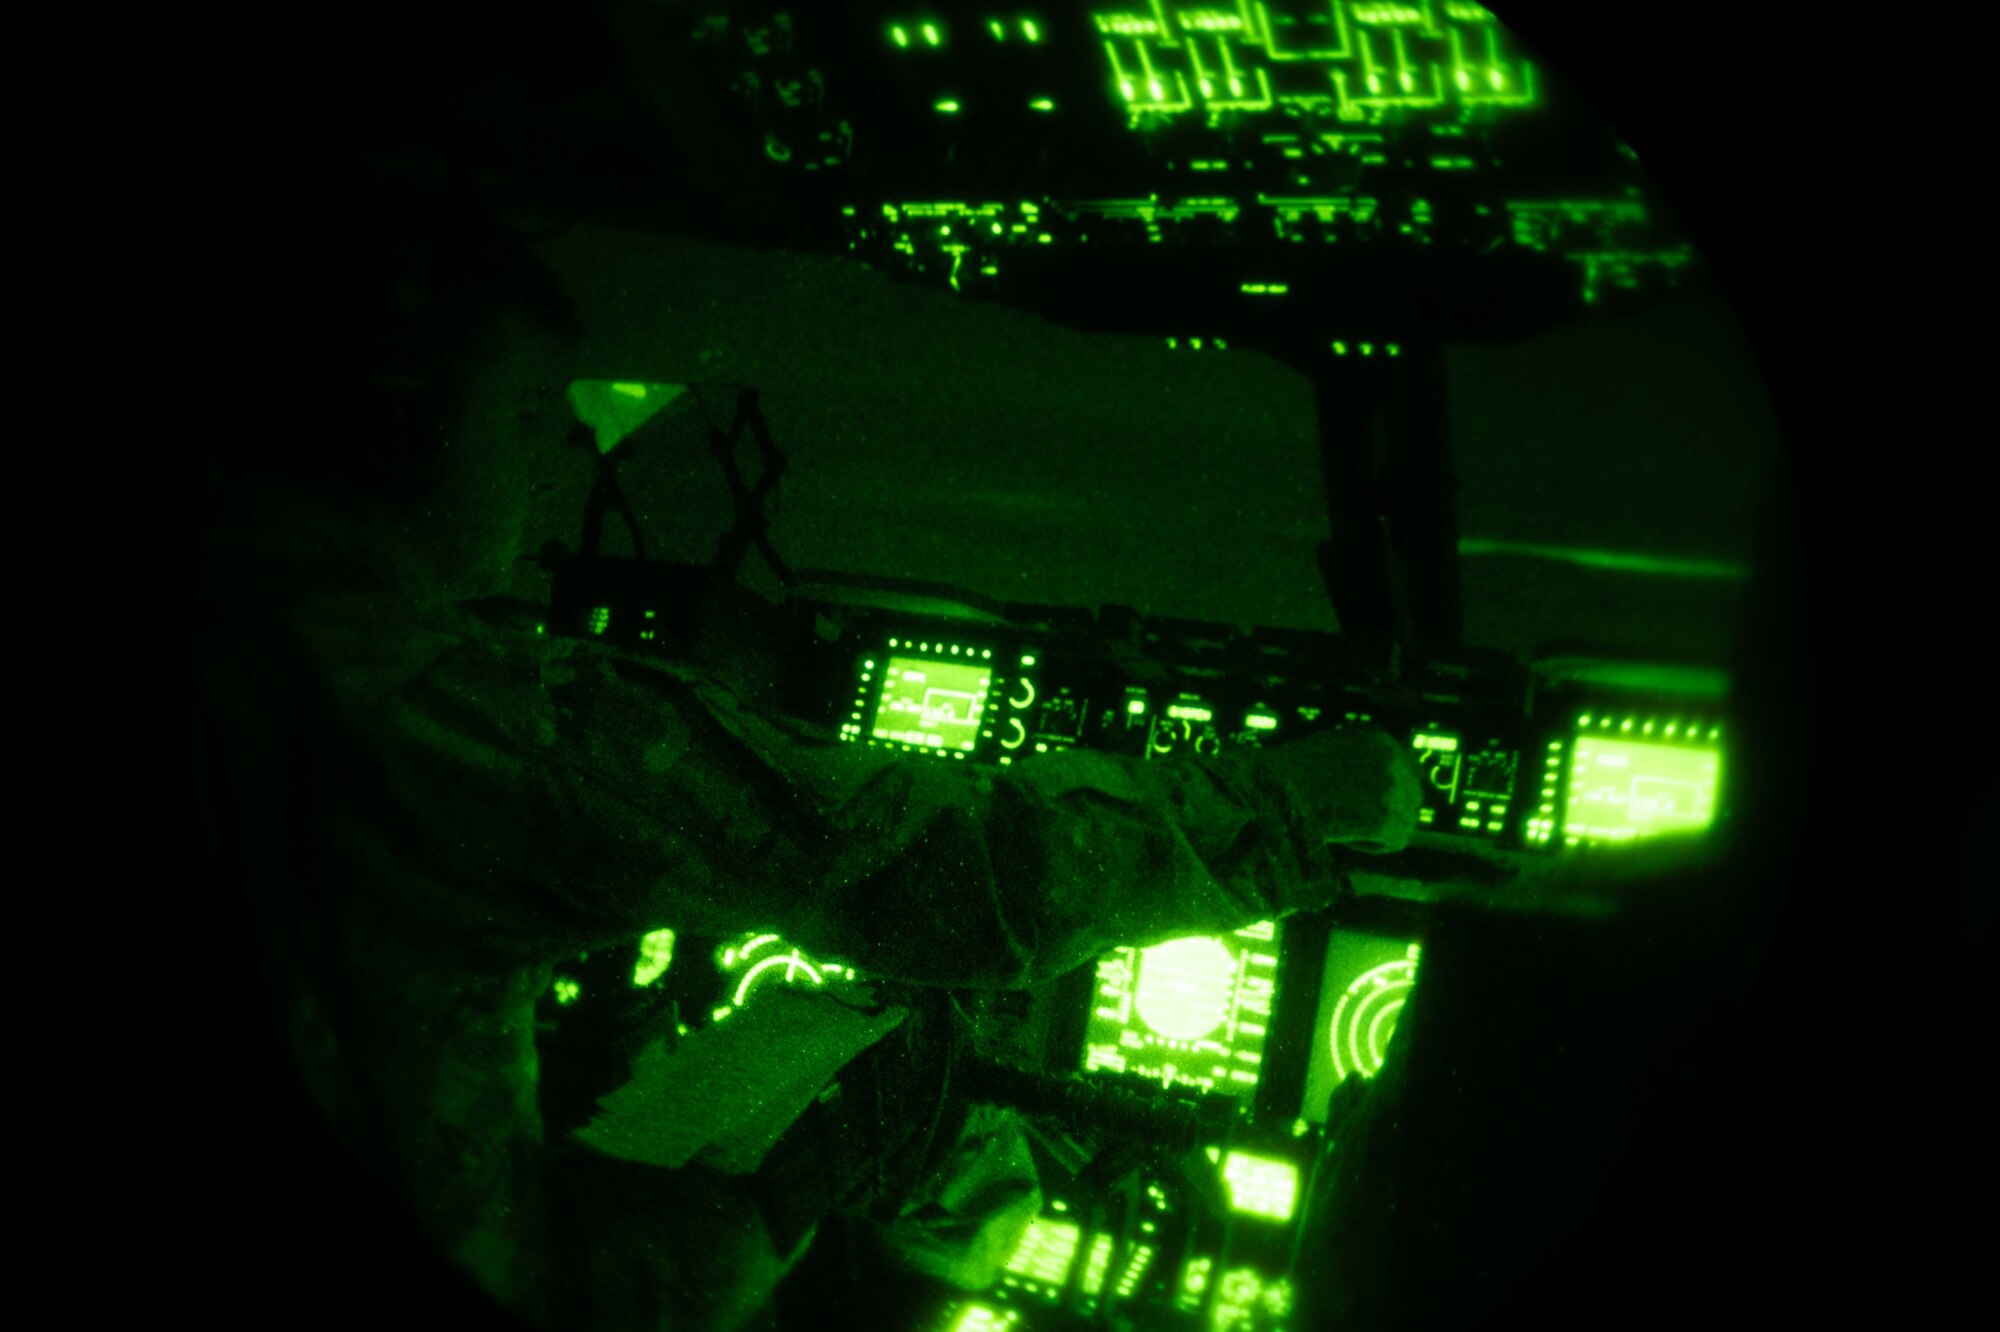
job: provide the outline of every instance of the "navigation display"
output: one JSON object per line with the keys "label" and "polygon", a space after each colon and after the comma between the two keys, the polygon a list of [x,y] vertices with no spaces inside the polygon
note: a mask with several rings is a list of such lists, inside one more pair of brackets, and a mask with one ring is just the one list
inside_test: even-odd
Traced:
{"label": "navigation display", "polygon": [[1381,1068],[1401,1012],[1416,982],[1421,947],[1408,939],[1337,930],[1328,941],[1320,1004],[1308,1074],[1303,1118],[1315,1123],[1325,1123],[1328,1100],[1336,1087],[1350,1076],[1373,1077]]}
{"label": "navigation display", "polygon": [[887,661],[871,731],[873,739],[968,753],[975,749],[991,684],[991,663],[939,661],[892,655]]}
{"label": "navigation display", "polygon": [[1580,723],[1570,758],[1563,830],[1566,843],[1624,841],[1669,833],[1701,831],[1713,823],[1722,758],[1719,727],[1648,719],[1585,718]]}
{"label": "navigation display", "polygon": [[1277,922],[1260,922],[1226,935],[1189,937],[1142,949],[1121,946],[1098,961],[1086,1040],[1084,1071],[1138,1076],[1166,1087],[1182,1086],[1218,1095],[1243,1095],[1256,1087],[1274,1001],[1279,957]]}

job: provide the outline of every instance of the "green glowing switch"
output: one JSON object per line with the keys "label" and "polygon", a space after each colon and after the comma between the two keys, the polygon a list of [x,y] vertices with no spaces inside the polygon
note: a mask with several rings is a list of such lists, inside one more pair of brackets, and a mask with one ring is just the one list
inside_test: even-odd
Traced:
{"label": "green glowing switch", "polygon": [[1154,1255],[1154,1249],[1150,1244],[1140,1243],[1134,1246],[1117,1283],[1116,1292],[1121,1299],[1128,1299],[1134,1294]]}
{"label": "green glowing switch", "polygon": [[970,1302],[960,1308],[947,1326],[947,1332],[1011,1332],[1017,1325],[1020,1315],[1017,1310],[979,1302]]}
{"label": "green glowing switch", "polygon": [[1006,1271],[1014,1276],[1059,1290],[1066,1280],[1080,1242],[1080,1229],[1074,1222],[1038,1216],[1006,1263]]}
{"label": "green glowing switch", "polygon": [[1094,1238],[1088,1253],[1081,1285],[1084,1294],[1093,1295],[1100,1293],[1106,1280],[1114,1238],[1110,1234],[1099,1233]]}
{"label": "green glowing switch", "polygon": [[[1296,1165],[1288,1161],[1232,1151],[1223,1165],[1223,1178],[1229,1189],[1232,1209],[1238,1213],[1280,1222],[1289,1221],[1295,1212],[1298,1192],[1298,1173]],[[1219,1158],[1219,1149],[1207,1148],[1211,1162]]]}

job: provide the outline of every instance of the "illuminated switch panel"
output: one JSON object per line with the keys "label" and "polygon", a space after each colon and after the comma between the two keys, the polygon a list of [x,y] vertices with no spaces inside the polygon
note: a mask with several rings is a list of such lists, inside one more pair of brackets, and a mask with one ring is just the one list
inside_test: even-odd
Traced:
{"label": "illuminated switch panel", "polygon": [[1000,734],[998,762],[1002,765],[1011,765],[1028,746],[1041,705],[1040,688],[1037,674],[1040,664],[1039,655],[1031,650],[1015,653],[1016,674],[1001,692],[1003,705],[998,724]]}
{"label": "illuminated switch panel", "polygon": [[1152,1243],[1143,1241],[1134,1242],[1121,1252],[1112,1233],[1098,1232],[1090,1240],[1078,1289],[1073,1297],[1073,1307],[1087,1315],[1095,1312],[1106,1297],[1107,1286],[1116,1301],[1122,1303],[1133,1299],[1152,1264],[1156,1249]]}
{"label": "illuminated switch panel", "polygon": [[1430,831],[1495,839],[1505,831],[1513,799],[1520,758],[1514,747],[1499,739],[1470,740],[1460,732],[1430,726],[1414,732],[1411,742],[1423,780],[1423,802],[1418,811],[1419,827]]}
{"label": "illuminated switch panel", "polygon": [[1176,1308],[1190,1312],[1200,1310],[1213,1294],[1209,1327],[1230,1332],[1249,1328],[1282,1327],[1295,1308],[1295,1291],[1289,1278],[1268,1276],[1248,1266],[1234,1267],[1216,1278],[1213,1258],[1202,1256],[1188,1259],[1173,1298]]}
{"label": "illuminated switch panel", "polygon": [[1222,1177],[1230,1198],[1232,1210],[1239,1214],[1276,1222],[1289,1221],[1296,1212],[1299,1184],[1298,1167],[1289,1161],[1233,1150],[1224,1160],[1218,1148],[1206,1148],[1210,1160],[1221,1165]]}
{"label": "illuminated switch panel", "polygon": [[1008,1261],[1001,1278],[1002,1286],[1045,1301],[1057,1300],[1067,1284],[1081,1245],[1080,1227],[1073,1220],[1046,1214],[1036,1218]]}
{"label": "illuminated switch panel", "polygon": [[729,986],[726,1000],[710,1012],[711,1021],[721,1021],[747,1006],[755,995],[772,988],[819,989],[859,980],[856,970],[836,962],[811,956],[772,933],[747,933],[717,947],[714,962]]}
{"label": "illuminated switch panel", "polygon": [[1215,708],[1203,698],[1190,694],[1181,694],[1152,713],[1146,753],[1148,759],[1183,753],[1211,756],[1221,752],[1222,744]]}
{"label": "illuminated switch panel", "polygon": [[940,1332],[1013,1332],[1020,1324],[1021,1314],[1019,1310],[981,1301],[968,1301],[948,1307],[944,1320],[937,1325]]}
{"label": "illuminated switch panel", "polygon": [[1119,1265],[1119,1273],[1114,1288],[1115,1293],[1120,1300],[1128,1300],[1134,1297],[1151,1266],[1155,1253],[1153,1244],[1139,1242],[1132,1246],[1123,1263]]}

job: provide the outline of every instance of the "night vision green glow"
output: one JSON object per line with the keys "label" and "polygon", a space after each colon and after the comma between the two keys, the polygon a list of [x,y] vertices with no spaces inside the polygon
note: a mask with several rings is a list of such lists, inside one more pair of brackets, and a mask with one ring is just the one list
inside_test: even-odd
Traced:
{"label": "night vision green glow", "polygon": [[1713,823],[1723,760],[1719,727],[1652,718],[1585,715],[1580,721],[1571,753],[1563,828],[1564,838],[1571,846],[1586,841],[1618,842],[1671,833],[1704,831]]}
{"label": "night vision green glow", "polygon": [[[870,263],[911,272],[963,294],[1006,285],[1010,277],[1005,248],[1045,245],[1166,244],[1237,227],[1295,244],[1452,242],[1487,253],[1507,245],[1558,255],[1575,266],[1582,302],[1673,284],[1696,259],[1690,246],[1661,242],[1636,184],[1609,198],[1542,198],[1476,205],[1467,231],[1400,190],[1368,192],[1357,169],[1420,170],[1456,178],[1501,168],[1487,131],[1541,105],[1537,68],[1483,5],[1442,0],[1332,0],[1324,5],[1240,3],[1181,9],[1155,2],[1089,10],[1090,42],[1102,50],[1103,89],[1132,130],[1149,135],[1188,128],[1226,136],[1170,153],[1167,161],[1220,192],[1247,172],[1275,167],[1256,194],[1069,200],[1045,219],[1026,218],[995,233],[938,244],[935,233],[855,218],[848,245]],[[899,48],[943,46],[947,34],[939,23],[889,27],[888,40]],[[933,113],[971,119],[991,110],[948,87],[931,91]],[[1397,343],[1342,341],[1334,354],[1399,356]],[[981,15],[988,39],[1012,45],[1017,40],[1012,18]],[[1286,297],[1286,282],[1242,282],[1245,296]],[[1052,112],[1054,102],[1032,83],[1020,91],[1031,111]],[[1034,20],[1019,19],[1019,39],[1039,43],[1043,32]]]}
{"label": "night vision green glow", "polygon": [[1116,1294],[1122,1299],[1128,1299],[1133,1295],[1151,1262],[1155,1252],[1152,1244],[1140,1243],[1133,1247],[1115,1287]]}
{"label": "night vision green glow", "polygon": [[1216,1094],[1243,1094],[1257,1085],[1274,997],[1278,961],[1276,923],[1262,922],[1227,935],[1190,937],[1142,949],[1120,947],[1098,961],[1092,1011],[1087,1027],[1084,1070],[1142,1077],[1166,1087],[1184,1086]]}
{"label": "night vision green glow", "polygon": [[836,981],[851,981],[859,978],[854,968],[812,957],[789,945],[777,933],[750,933],[742,935],[716,949],[715,960],[718,969],[732,982],[729,1001],[712,1011],[712,1018],[718,1021],[745,1007],[755,995],[768,987],[818,989]]}
{"label": "night vision green glow", "polygon": [[1081,1232],[1076,1222],[1045,1217],[1037,1217],[1006,1264],[1007,1284],[1052,1298],[1061,1290],[1066,1282],[1080,1244]]}
{"label": "night vision green glow", "polygon": [[1461,556],[1509,555],[1568,563],[1582,567],[1667,577],[1719,581],[1742,581],[1749,577],[1747,565],[1726,561],[1688,559],[1531,543],[1472,538],[1464,538],[1458,543]]}
{"label": "night vision green glow", "polygon": [[1195,1040],[1218,1028],[1227,1019],[1236,967],[1234,953],[1217,938],[1192,938],[1159,945],[1143,951],[1135,1000],[1139,1014],[1154,1031],[1173,1040]]}
{"label": "night vision green glow", "polygon": [[962,1306],[946,1327],[945,1332],[1007,1332],[1016,1327],[1021,1313],[1017,1310],[976,1302]]}
{"label": "night vision green glow", "polygon": [[1183,1309],[1192,1309],[1198,1307],[1202,1296],[1206,1293],[1210,1273],[1213,1266],[1212,1258],[1201,1256],[1189,1259],[1184,1266],[1176,1303]]}
{"label": "night vision green glow", "polygon": [[1501,29],[1478,5],[1447,8],[1441,17],[1431,5],[1350,2],[1327,5],[1328,22],[1315,23],[1261,4],[1242,4],[1234,15],[1221,8],[1180,12],[1175,27],[1164,26],[1165,10],[1156,4],[1149,13],[1104,11],[1092,15],[1116,92],[1134,116],[1285,109],[1287,114],[1329,114],[1341,121],[1368,121],[1390,111],[1477,107],[1522,108],[1537,103],[1535,68],[1507,49]]}
{"label": "night vision green glow", "polygon": [[1352,1074],[1370,1078],[1381,1069],[1399,1014],[1414,983],[1417,964],[1417,946],[1411,945],[1409,958],[1375,967],[1353,980],[1336,1002],[1330,1026],[1329,1041],[1337,1080]]}
{"label": "night vision green glow", "polygon": [[1089,1250],[1080,1287],[1086,1295],[1096,1295],[1101,1291],[1107,1277],[1109,1262],[1113,1246],[1113,1238],[1110,1234],[1099,1233],[1094,1236]]}
{"label": "night vision green glow", "polygon": [[990,666],[982,663],[934,661],[894,655],[888,659],[871,734],[877,739],[924,747],[970,752],[975,748],[991,682]]}
{"label": "night vision green glow", "polygon": [[639,954],[632,977],[634,987],[644,987],[652,984],[670,969],[676,935],[672,929],[660,929],[648,933],[641,938]]}
{"label": "night vision green glow", "polygon": [[1210,1326],[1213,1332],[1234,1332],[1240,1328],[1272,1325],[1264,1320],[1282,1319],[1291,1314],[1295,1301],[1294,1289],[1289,1279],[1267,1277],[1251,1268],[1241,1267],[1225,1273],[1218,1285]]}
{"label": "night vision green glow", "polygon": [[1349,1076],[1373,1077],[1382,1066],[1402,1010],[1416,982],[1421,947],[1410,940],[1339,930],[1329,939],[1321,985],[1321,1001],[1307,1077],[1304,1117],[1312,1123],[1325,1123],[1328,1100],[1336,1088]]}
{"label": "night vision green glow", "polygon": [[607,454],[687,392],[686,385],[599,380],[575,380],[569,384],[566,394],[576,420],[591,430],[600,454]]}
{"label": "night vision green glow", "polygon": [[1222,1161],[1222,1176],[1229,1190],[1232,1209],[1239,1213],[1278,1222],[1290,1221],[1296,1209],[1299,1182],[1297,1165],[1287,1161],[1233,1150],[1224,1162],[1217,1147],[1206,1148],[1210,1162]]}

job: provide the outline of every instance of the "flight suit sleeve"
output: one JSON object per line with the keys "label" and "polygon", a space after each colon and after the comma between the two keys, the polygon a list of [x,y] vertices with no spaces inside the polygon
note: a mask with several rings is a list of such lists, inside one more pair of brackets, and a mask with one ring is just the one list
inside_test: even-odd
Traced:
{"label": "flight suit sleeve", "polygon": [[[497,954],[554,958],[662,926],[709,935],[759,929],[880,976],[947,986],[1017,986],[1062,973],[1113,947],[1223,930],[1328,901],[1338,881],[1330,841],[1389,851],[1404,844],[1414,823],[1417,784],[1400,749],[1377,732],[1301,741],[1266,752],[1145,763],[1082,750],[1038,755],[1004,770],[833,743],[814,729],[757,714],[727,688],[696,672],[573,640],[441,632],[370,668],[349,666],[342,694],[354,730],[378,757],[371,791],[397,845],[438,888],[437,929],[471,929]],[[338,632],[322,648],[341,657]]]}

